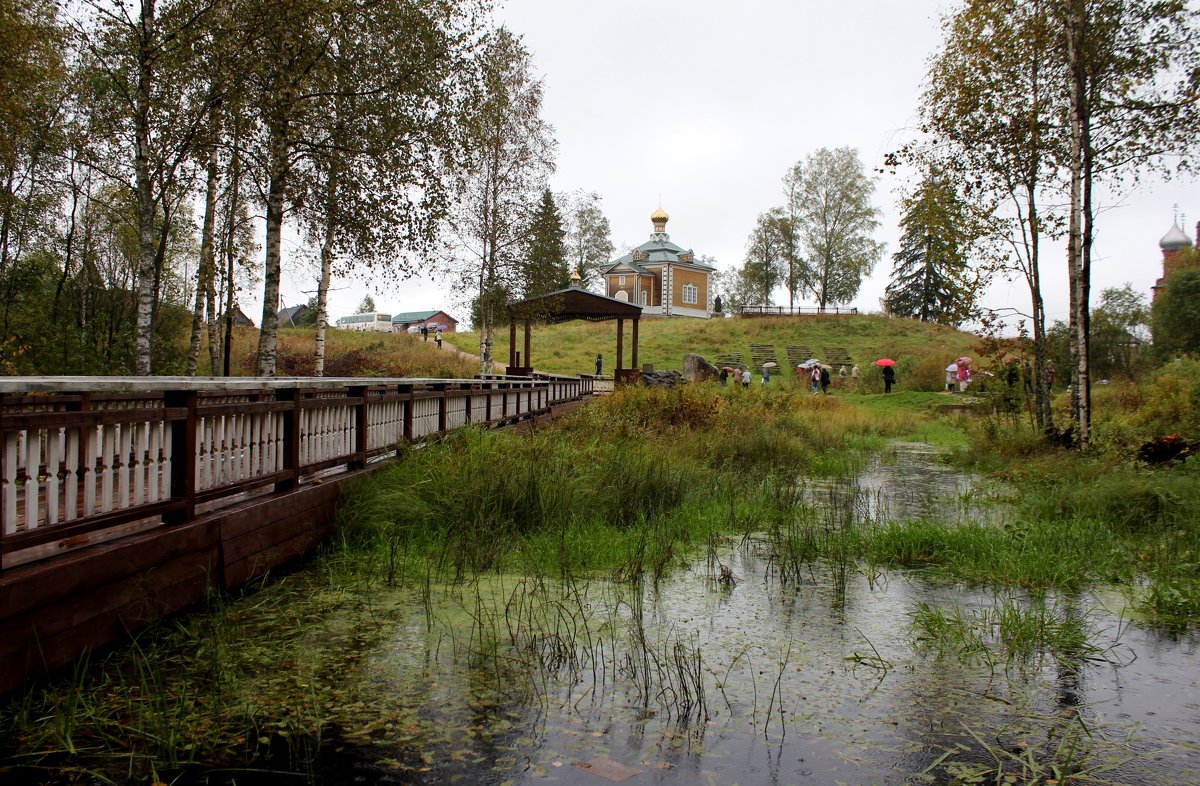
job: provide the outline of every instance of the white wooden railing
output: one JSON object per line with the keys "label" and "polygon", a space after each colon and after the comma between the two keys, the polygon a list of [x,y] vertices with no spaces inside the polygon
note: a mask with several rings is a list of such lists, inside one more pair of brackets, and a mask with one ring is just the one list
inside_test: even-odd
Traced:
{"label": "white wooden railing", "polygon": [[199,504],[209,508],[264,488],[287,492],[322,472],[357,469],[406,445],[470,424],[500,424],[520,420],[593,393],[591,378],[538,375],[534,377],[464,380],[418,379],[334,379],[56,378],[50,377],[0,378],[0,556],[145,520],[170,524],[192,520]]}

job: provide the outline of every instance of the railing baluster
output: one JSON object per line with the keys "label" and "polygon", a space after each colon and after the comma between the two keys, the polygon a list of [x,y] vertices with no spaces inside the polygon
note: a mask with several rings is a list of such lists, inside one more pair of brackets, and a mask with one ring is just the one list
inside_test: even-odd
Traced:
{"label": "railing baluster", "polygon": [[34,529],[40,525],[39,512],[40,490],[40,483],[38,476],[41,459],[41,439],[39,431],[35,431],[31,434],[27,433],[27,448],[25,466],[25,483],[24,490],[25,514],[24,512],[26,530]]}
{"label": "railing baluster", "polygon": [[18,527],[18,508],[17,504],[18,490],[17,484],[18,470],[17,458],[18,454],[18,433],[14,432],[4,434],[4,453],[3,476],[0,480],[3,497],[3,534],[16,534]]}
{"label": "railing baluster", "polygon": [[46,513],[46,525],[51,526],[57,523],[60,519],[59,509],[61,500],[60,475],[62,452],[62,428],[54,428],[47,434],[45,499]]}

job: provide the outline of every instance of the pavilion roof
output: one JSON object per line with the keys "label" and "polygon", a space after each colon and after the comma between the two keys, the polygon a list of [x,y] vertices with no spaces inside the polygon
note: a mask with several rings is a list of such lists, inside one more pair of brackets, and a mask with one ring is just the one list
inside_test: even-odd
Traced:
{"label": "pavilion roof", "polygon": [[578,319],[592,321],[602,321],[614,319],[639,318],[642,313],[642,306],[584,290],[578,287],[569,287],[536,297],[512,303],[508,307],[509,316],[514,319],[528,319],[539,322],[558,323]]}

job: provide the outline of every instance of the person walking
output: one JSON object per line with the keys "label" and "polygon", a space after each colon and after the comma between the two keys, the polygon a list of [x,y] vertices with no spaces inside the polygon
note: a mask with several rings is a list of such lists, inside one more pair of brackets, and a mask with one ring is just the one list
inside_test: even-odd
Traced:
{"label": "person walking", "polygon": [[749,388],[751,383],[751,371],[747,368],[742,371],[741,377],[742,383],[743,388]]}
{"label": "person walking", "polygon": [[820,384],[823,394],[828,395],[828,389],[831,383],[831,378],[828,369],[822,366],[819,366],[820,370]]}
{"label": "person walking", "polygon": [[769,384],[770,380],[770,369],[764,365],[761,369],[761,384],[765,386]]}
{"label": "person walking", "polygon": [[859,366],[855,363],[851,369],[851,378],[857,380],[859,376],[860,372]]}
{"label": "person walking", "polygon": [[821,370],[819,364],[813,366],[810,372],[810,379],[812,394],[814,396],[819,395],[820,389],[820,382],[821,378],[820,373]]}
{"label": "person walking", "polygon": [[893,365],[885,365],[882,369],[882,374],[885,386],[885,394],[890,394],[892,386],[895,381],[895,375]]}
{"label": "person walking", "polygon": [[719,380],[722,387],[727,386],[729,371],[728,367],[721,367],[719,374]]}
{"label": "person walking", "polygon": [[595,376],[602,376],[602,354],[598,353],[595,359]]}

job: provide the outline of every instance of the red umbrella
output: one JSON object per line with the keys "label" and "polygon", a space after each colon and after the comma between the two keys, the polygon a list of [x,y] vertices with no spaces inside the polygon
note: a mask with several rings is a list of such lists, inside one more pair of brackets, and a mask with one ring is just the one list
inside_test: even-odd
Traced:
{"label": "red umbrella", "polygon": [[967,356],[963,356],[956,359],[955,363],[964,365],[968,365],[972,362],[972,358]]}
{"label": "red umbrella", "polygon": [[879,366],[895,366],[895,361],[891,359],[885,358],[875,360],[874,365]]}

